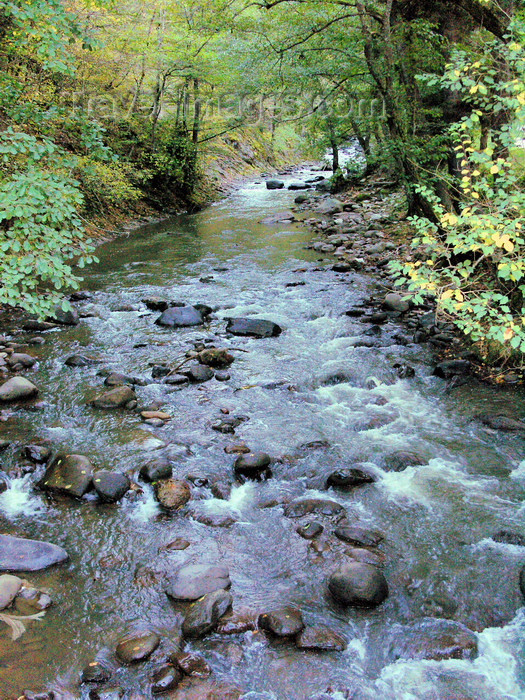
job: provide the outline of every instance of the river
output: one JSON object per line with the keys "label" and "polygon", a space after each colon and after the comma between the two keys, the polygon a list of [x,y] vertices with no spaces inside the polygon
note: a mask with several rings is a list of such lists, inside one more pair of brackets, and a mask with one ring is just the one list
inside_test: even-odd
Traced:
{"label": "river", "polygon": [[[77,306],[94,314],[72,329],[47,332],[45,345],[30,350],[40,361],[30,376],[39,387],[45,405],[35,412],[16,408],[0,433],[19,445],[42,439],[57,448],[88,455],[98,467],[131,473],[144,494],[113,505],[99,505],[92,495],[82,501],[51,499],[32,488],[33,475],[13,479],[0,500],[5,532],[54,542],[69,551],[71,563],[26,577],[49,592],[55,604],[15,642],[2,626],[0,680],[1,698],[14,698],[26,688],[55,687],[58,697],[88,697],[89,689],[78,685],[79,671],[103,649],[110,657],[120,636],[132,625],[150,626],[165,638],[175,638],[182,615],[164,594],[164,577],[186,562],[226,564],[230,571],[234,610],[262,611],[287,604],[300,608],[308,625],[326,624],[349,642],[344,652],[308,652],[250,631],[230,637],[214,634],[187,646],[205,656],[213,671],[210,683],[229,683],[242,690],[244,700],[345,700],[507,700],[525,697],[525,615],[517,577],[525,558],[524,547],[492,541],[494,531],[524,529],[525,463],[521,436],[491,431],[471,419],[477,413],[512,406],[519,415],[525,412],[524,392],[510,387],[497,390],[470,383],[445,394],[443,380],[432,376],[432,360],[425,346],[396,344],[400,326],[388,323],[375,347],[358,347],[365,326],[344,312],[363,301],[376,289],[376,280],[364,274],[333,272],[331,262],[307,248],[313,234],[300,223],[270,226],[259,223],[264,216],[291,207],[294,192],[266,190],[263,182],[250,182],[207,210],[147,226],[98,248],[99,263],[86,271],[83,286],[93,297]],[[342,608],[327,597],[326,582],[331,571],[345,558],[345,545],[334,537],[328,519],[322,536],[312,544],[296,533],[298,522],[284,516],[281,502],[301,497],[327,498],[344,506],[351,521],[383,533],[384,572],[391,594],[377,609]],[[230,527],[211,527],[181,512],[170,516],[162,513],[149,485],[140,481],[137,470],[153,452],[171,455],[176,477],[192,475],[233,480],[233,459],[223,447],[239,440],[273,457],[273,479],[234,485],[228,501],[215,498],[207,487],[195,487],[191,504],[202,516],[231,515]],[[475,660],[391,659],[392,640],[420,617],[449,617],[476,632],[479,654]],[[231,349],[235,359],[227,382],[212,381],[179,389],[151,380],[151,363],[175,365],[195,343],[207,341]],[[141,406],[158,399],[172,418],[163,428],[147,427],[135,411],[99,412],[85,404],[102,386],[101,367],[141,377],[151,383],[136,388]],[[159,313],[145,308],[140,299],[154,295],[173,302],[208,304],[214,311],[206,327],[172,330],[154,325]],[[225,334],[226,317],[267,318],[283,327],[281,336],[262,339],[232,337]],[[116,668],[113,683],[123,689],[124,697],[148,698],[152,662]],[[377,481],[348,492],[323,488],[327,477],[334,469],[365,463]],[[398,450],[417,452],[424,463],[395,473],[382,468],[384,455]],[[210,427],[221,415],[221,408],[246,417],[232,437]],[[68,368],[63,361],[74,352],[101,359],[102,365]],[[398,361],[414,367],[415,377],[399,380],[391,368]],[[177,537],[191,542],[185,551],[158,551]],[[1,454],[6,471],[17,463],[17,446]],[[305,170],[283,180],[302,179],[312,174]]]}

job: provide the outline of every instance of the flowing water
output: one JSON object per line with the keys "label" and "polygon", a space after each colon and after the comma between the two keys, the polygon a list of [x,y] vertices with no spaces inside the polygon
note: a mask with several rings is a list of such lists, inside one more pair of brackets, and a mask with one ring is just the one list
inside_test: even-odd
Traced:
{"label": "flowing water", "polygon": [[[146,227],[99,248],[100,263],[86,272],[84,287],[93,293],[94,315],[75,328],[47,333],[34,374],[46,407],[37,411],[18,409],[0,427],[0,436],[22,443],[44,438],[55,447],[88,455],[97,466],[134,473],[156,451],[173,455],[176,476],[195,474],[232,479],[232,460],[223,447],[237,439],[276,458],[271,481],[234,486],[229,501],[218,500],[205,488],[195,490],[194,504],[201,514],[233,516],[231,527],[209,527],[182,513],[170,516],[161,513],[148,485],[140,498],[113,505],[50,499],[31,487],[33,476],[13,480],[0,500],[5,532],[56,542],[71,554],[70,564],[27,577],[51,593],[56,604],[16,642],[1,629],[0,697],[13,699],[26,687],[75,687],[81,669],[102,649],[113,650],[119,637],[135,624],[151,626],[165,638],[175,637],[181,615],[164,594],[163,577],[185,561],[226,563],[231,573],[234,608],[260,611],[289,603],[301,608],[306,624],[325,624],[344,635],[349,643],[345,653],[300,652],[292,643],[274,643],[251,631],[237,637],[212,636],[189,645],[211,663],[214,681],[231,681],[252,700],[363,699],[504,700],[525,697],[525,615],[517,578],[525,557],[522,547],[495,543],[489,536],[500,529],[523,531],[525,483],[523,441],[519,436],[493,432],[472,421],[473,414],[512,406],[518,414],[525,412],[524,393],[510,388],[498,391],[467,385],[445,395],[443,381],[431,376],[431,359],[420,345],[396,345],[397,326],[386,325],[376,347],[355,347],[364,325],[343,312],[368,297],[376,281],[356,273],[339,274],[306,247],[312,236],[302,224],[266,226],[259,219],[290,206],[293,192],[268,192],[262,183],[250,183],[208,210]],[[260,507],[271,502],[301,496],[329,498],[345,505],[350,519],[383,532],[389,599],[376,610],[342,609],[326,597],[326,577],[345,558],[345,546],[333,538],[327,522],[319,552],[296,533],[297,522],[284,518],[282,506]],[[97,412],[85,404],[101,388],[100,365],[76,370],[64,366],[65,357],[77,352],[102,359],[102,366],[151,380],[151,363],[176,363],[197,340],[212,340],[216,346],[237,348],[229,382],[212,381],[177,391],[156,382],[137,389],[142,406],[159,398],[173,419],[162,429],[147,428],[136,412]],[[477,631],[480,656],[474,661],[391,661],[387,655],[393,632],[424,615],[449,616]],[[215,312],[205,328],[170,330],[153,325],[158,313],[148,311],[139,300],[153,294],[172,301],[209,304]],[[321,490],[329,472],[356,462],[368,462],[378,481],[348,493]],[[280,337],[260,340],[226,336],[225,317],[254,316],[278,322],[285,330]],[[120,687],[147,699],[151,663],[117,670]],[[381,470],[382,456],[400,449],[418,452],[426,464],[397,473]],[[210,429],[223,407],[248,417],[231,437]],[[415,378],[394,380],[393,363],[407,362],[416,370]],[[177,536],[192,542],[186,551],[158,552]],[[2,454],[6,470],[16,464],[16,448]],[[72,696],[87,698],[88,691],[77,687]]]}

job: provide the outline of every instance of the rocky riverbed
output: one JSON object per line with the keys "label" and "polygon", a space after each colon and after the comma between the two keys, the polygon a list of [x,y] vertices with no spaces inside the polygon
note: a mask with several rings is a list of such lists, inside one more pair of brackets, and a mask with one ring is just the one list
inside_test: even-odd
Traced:
{"label": "rocky riverbed", "polygon": [[[393,234],[396,198],[387,182],[351,198],[338,199],[326,192],[324,174],[304,169],[270,183],[250,183],[207,211],[158,223],[100,247],[100,264],[87,272],[84,290],[71,296],[73,309],[42,322],[13,316],[2,329],[0,343],[0,515],[0,610],[2,659],[0,686],[4,698],[171,698],[179,700],[283,700],[520,698],[525,690],[524,645],[525,537],[524,395],[518,387],[487,388],[472,378],[470,363],[448,326],[438,324],[431,309],[415,309],[392,290],[385,265],[391,255],[407,254]],[[11,621],[34,610],[15,640]],[[432,349],[447,350],[448,359],[436,362]]]}

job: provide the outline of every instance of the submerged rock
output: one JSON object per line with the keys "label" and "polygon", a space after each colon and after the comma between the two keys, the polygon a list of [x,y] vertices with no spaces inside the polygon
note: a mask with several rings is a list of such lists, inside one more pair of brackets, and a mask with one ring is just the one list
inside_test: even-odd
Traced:
{"label": "submerged rock", "polygon": [[378,568],[362,562],[353,561],[344,565],[329,577],[328,590],[337,601],[345,605],[357,607],[375,607],[381,604],[387,597],[389,592],[385,577]]}
{"label": "submerged rock", "polygon": [[116,649],[116,656],[122,663],[129,664],[146,660],[158,646],[160,642],[159,636],[154,631],[142,631],[140,632],[132,632],[124,636],[118,643]]}
{"label": "submerged rock", "polygon": [[324,529],[323,525],[318,522],[314,521],[302,526],[298,527],[296,531],[302,537],[307,540],[311,540],[314,539],[322,533]]}
{"label": "submerged rock", "polygon": [[298,648],[325,651],[345,651],[347,644],[346,639],[332,630],[326,627],[307,627],[296,636],[296,644]]}
{"label": "submerged rock", "polygon": [[478,656],[478,650],[477,637],[473,632],[460,623],[450,620],[428,617],[405,626],[395,625],[388,653],[389,660],[393,662],[399,659],[433,660],[438,661],[449,659],[459,659],[472,660]]}
{"label": "submerged rock", "polygon": [[520,588],[522,595],[525,600],[525,566],[523,566],[520,573],[519,582]]}
{"label": "submerged rock", "polygon": [[185,638],[200,638],[208,634],[213,631],[220,619],[228,610],[232,604],[232,598],[231,594],[224,590],[217,590],[207,594],[193,605],[182,623],[182,633]]}
{"label": "submerged rock", "polygon": [[278,336],[282,333],[282,328],[273,322],[266,320],[251,318],[228,318],[226,330],[233,335],[242,336],[248,336],[258,338],[265,338]]}
{"label": "submerged rock", "polygon": [[184,307],[171,307],[164,311],[161,315],[155,322],[156,325],[164,326],[169,328],[188,327],[203,325],[204,319],[202,312],[193,306],[186,306]]}
{"label": "submerged rock", "polygon": [[509,432],[520,432],[525,431],[525,422],[515,418],[499,414],[485,414],[476,415],[475,418],[487,427],[495,430],[499,430]]}
{"label": "submerged rock", "polygon": [[38,487],[44,490],[67,495],[76,498],[80,498],[91,488],[92,482],[92,465],[89,459],[83,455],[58,453],[46,469],[42,478],[38,483]]}
{"label": "submerged rock", "polygon": [[231,584],[228,569],[223,566],[219,566],[196,564],[190,564],[182,567],[177,571],[166,590],[167,595],[175,600],[182,601],[191,601],[196,600],[209,593],[219,590],[224,590],[229,588]]}
{"label": "submerged rock", "polygon": [[498,531],[490,537],[496,542],[518,546],[525,547],[525,536],[519,533],[511,531],[503,530]]}
{"label": "submerged rock", "polygon": [[91,401],[89,404],[95,408],[104,409],[113,409],[126,408],[131,409],[136,407],[137,403],[137,398],[133,390],[128,385],[123,385],[115,388],[102,394]]}
{"label": "submerged rock", "polygon": [[388,455],[383,458],[384,468],[387,471],[400,472],[410,466],[419,466],[427,463],[427,460],[426,460],[416,453],[407,451],[398,451]]}
{"label": "submerged rock", "polygon": [[351,544],[357,547],[375,547],[385,538],[382,534],[376,531],[370,530],[353,525],[347,524],[343,524],[337,528],[334,533],[338,539]]}
{"label": "submerged rock", "polygon": [[14,376],[0,386],[0,402],[10,402],[24,400],[32,398],[38,395],[39,392],[37,387],[32,382],[21,376]]}
{"label": "submerged rock", "polygon": [[21,572],[39,571],[68,560],[69,556],[65,550],[58,546],[50,543],[35,540],[20,538],[8,535],[0,535],[0,571]]}
{"label": "submerged rock", "polygon": [[292,222],[295,221],[295,217],[292,211],[288,210],[286,211],[280,212],[266,216],[260,222],[261,224],[270,225]]}
{"label": "submerged rock", "polygon": [[165,458],[160,457],[150,460],[141,466],[139,473],[142,479],[147,482],[154,482],[163,479],[169,479],[172,475],[172,467],[169,461]]}
{"label": "submerged rock", "polygon": [[288,606],[281,609],[278,609],[263,613],[258,617],[258,627],[280,637],[285,637],[294,636],[302,631],[305,627],[301,611],[295,608]]}
{"label": "submerged rock", "polygon": [[313,514],[328,516],[343,516],[346,512],[344,507],[334,501],[326,499],[318,499],[313,498],[309,499],[303,499],[292,502],[285,507],[284,512],[285,517],[292,518],[298,518]]}
{"label": "submerged rock", "polygon": [[108,664],[96,660],[89,663],[84,668],[81,674],[81,683],[104,683],[110,680],[113,674],[111,669]]}
{"label": "submerged rock", "polygon": [[362,485],[375,482],[375,478],[369,473],[358,468],[345,468],[343,469],[339,469],[333,472],[328,476],[326,484],[327,488],[331,486],[343,490],[349,490]]}
{"label": "submerged rock", "polygon": [[204,658],[194,653],[181,651],[171,655],[170,658],[170,662],[179,667],[184,674],[192,677],[201,678],[208,678],[211,674],[211,668]]}

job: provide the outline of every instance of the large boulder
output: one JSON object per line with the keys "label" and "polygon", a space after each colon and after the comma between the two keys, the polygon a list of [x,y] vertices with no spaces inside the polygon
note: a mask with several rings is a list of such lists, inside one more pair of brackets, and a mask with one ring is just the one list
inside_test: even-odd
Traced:
{"label": "large boulder", "polygon": [[96,492],[102,502],[114,503],[120,500],[127,492],[130,488],[131,484],[130,480],[127,475],[118,472],[114,472],[107,470],[100,470],[93,475],[93,485]]}
{"label": "large boulder", "polygon": [[135,408],[137,404],[137,398],[133,390],[128,385],[122,385],[103,393],[91,401],[90,405],[95,408],[111,410],[113,409],[126,408]]}
{"label": "large boulder", "polygon": [[382,572],[374,566],[361,562],[351,561],[336,571],[329,577],[328,590],[336,600],[344,605],[359,607],[375,607],[381,604],[387,597],[389,592],[386,580]]}
{"label": "large boulder", "polygon": [[278,336],[282,333],[282,328],[273,322],[266,320],[251,318],[228,318],[226,330],[233,335],[242,336],[248,336],[258,338],[265,338]]}
{"label": "large boulder", "polygon": [[287,607],[263,613],[258,617],[258,627],[280,637],[290,637],[300,633],[305,627],[301,612],[300,610],[287,606]]}
{"label": "large boulder", "polygon": [[209,593],[219,590],[225,590],[229,588],[231,584],[228,568],[222,566],[191,564],[182,567],[177,571],[166,590],[167,595],[177,601],[191,601],[196,600]]}
{"label": "large boulder", "polygon": [[38,389],[31,381],[21,376],[16,376],[3,383],[0,387],[0,402],[10,402],[30,399],[38,395]]}
{"label": "large boulder", "polygon": [[154,490],[156,499],[165,510],[170,511],[174,511],[183,507],[191,499],[191,491],[189,486],[185,481],[174,479],[166,479],[155,482]]}
{"label": "large boulder", "polygon": [[320,203],[317,208],[318,212],[325,215],[332,215],[343,211],[343,204],[340,200],[333,198],[328,198]]}
{"label": "large boulder", "polygon": [[0,571],[17,572],[25,572],[38,571],[68,560],[69,556],[65,550],[58,546],[50,543],[39,541],[15,537],[8,535],[0,535]]}
{"label": "large boulder", "polygon": [[67,495],[76,498],[80,498],[92,487],[92,475],[93,477],[92,465],[89,459],[83,455],[59,453],[47,467],[43,476],[38,483],[38,487],[44,490]]}
{"label": "large boulder", "polygon": [[158,325],[173,328],[198,326],[204,324],[204,317],[202,312],[193,306],[186,306],[184,307],[171,307],[165,310],[155,322]]}
{"label": "large boulder", "polygon": [[399,659],[430,660],[439,661],[447,659],[459,659],[472,660],[478,656],[477,636],[464,625],[451,620],[428,617],[405,626],[395,625],[392,631],[388,655],[389,661],[394,662]]}
{"label": "large boulder", "polygon": [[221,617],[231,608],[232,602],[232,598],[231,594],[224,590],[217,590],[208,594],[193,604],[189,612],[184,619],[182,625],[182,633],[185,638],[200,638],[208,634],[214,630]]}

